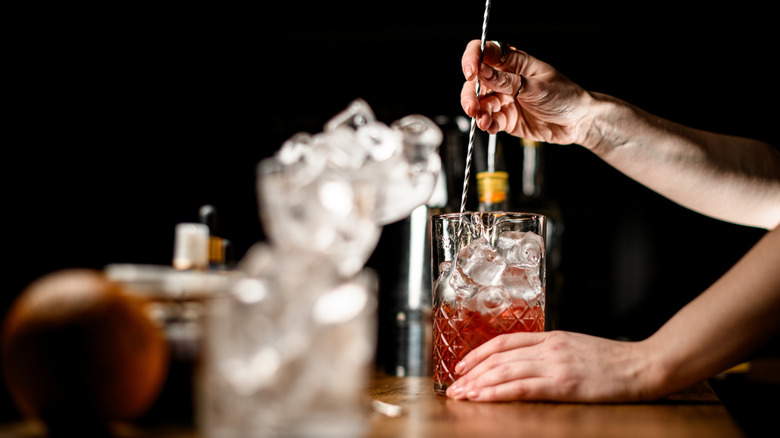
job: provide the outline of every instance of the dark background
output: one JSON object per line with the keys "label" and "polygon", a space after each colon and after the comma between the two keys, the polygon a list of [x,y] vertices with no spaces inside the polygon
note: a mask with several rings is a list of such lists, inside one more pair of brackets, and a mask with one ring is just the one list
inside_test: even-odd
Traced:
{"label": "dark background", "polygon": [[[467,42],[480,36],[484,2],[405,1],[291,4],[245,8],[184,5],[177,7],[115,6],[84,9],[38,7],[6,14],[12,24],[3,63],[5,106],[3,177],[6,279],[0,292],[0,316],[27,283],[48,272],[69,267],[99,268],[117,262],[170,264],[177,222],[196,221],[199,206],[210,202],[220,210],[220,234],[233,241],[239,259],[252,244],[264,238],[255,200],[254,166],[297,131],[320,132],[323,123],[358,97],[365,99],[386,124],[413,112],[432,116],[461,114],[459,95],[462,81],[459,58]],[[703,129],[759,138],[777,145],[777,24],[768,4],[735,3],[725,10],[698,10],[674,4],[632,2],[627,9],[593,6],[569,8],[559,3],[496,2],[490,20],[488,38],[504,40],[551,64],[588,89],[614,95],[661,116]],[[548,146],[546,162],[548,192],[562,207],[565,219],[564,266],[565,288],[560,310],[562,328],[616,338],[641,339],[726,271],[764,232],[760,230],[728,224],[690,212],[636,184],[579,146]],[[0,385],[0,420],[16,415]]]}

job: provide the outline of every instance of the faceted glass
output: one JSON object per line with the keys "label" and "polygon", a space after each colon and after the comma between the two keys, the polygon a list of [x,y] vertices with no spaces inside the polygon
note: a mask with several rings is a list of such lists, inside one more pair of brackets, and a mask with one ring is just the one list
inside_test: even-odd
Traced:
{"label": "faceted glass", "polygon": [[433,377],[435,390],[441,393],[460,376],[454,371],[454,366],[476,347],[501,334],[519,332],[540,332],[544,330],[545,305],[545,235],[546,217],[534,213],[468,212],[461,214],[440,215],[432,217],[433,273]]}

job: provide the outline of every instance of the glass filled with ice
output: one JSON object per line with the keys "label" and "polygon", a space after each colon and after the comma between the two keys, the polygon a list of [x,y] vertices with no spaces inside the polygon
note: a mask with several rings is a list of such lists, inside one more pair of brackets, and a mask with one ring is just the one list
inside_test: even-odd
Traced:
{"label": "glass filled with ice", "polygon": [[222,438],[255,437],[357,438],[364,435],[368,420],[363,387],[368,378],[377,340],[376,296],[379,287],[372,271],[364,267],[377,245],[382,226],[400,220],[436,196],[441,166],[438,150],[443,135],[435,123],[422,115],[409,115],[388,125],[378,121],[368,104],[359,98],[325,124],[321,133],[296,133],[274,154],[257,165],[257,187],[259,212],[268,241],[254,245],[236,268],[229,291],[211,302],[206,317],[203,360],[199,380],[198,424],[203,436]]}
{"label": "glass filled with ice", "polygon": [[545,306],[545,236],[546,218],[538,213],[467,212],[439,215],[432,217],[433,321],[433,378],[435,391],[442,393],[460,376],[454,371],[455,365],[477,346],[501,334],[520,332],[540,332],[544,330]]}
{"label": "glass filled with ice", "polygon": [[214,299],[206,316],[204,339],[204,356],[199,381],[199,429],[203,437],[226,438],[245,438],[266,437],[359,438],[365,435],[368,419],[362,394],[376,346],[376,278],[372,271],[364,270],[349,278],[342,278],[328,261],[315,255],[260,245],[252,248],[250,256],[255,263],[241,275],[234,275],[228,293]]}

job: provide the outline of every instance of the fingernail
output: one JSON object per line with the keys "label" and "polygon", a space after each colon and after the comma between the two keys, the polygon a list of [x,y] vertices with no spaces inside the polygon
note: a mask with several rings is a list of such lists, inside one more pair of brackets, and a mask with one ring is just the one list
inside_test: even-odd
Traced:
{"label": "fingernail", "polygon": [[473,75],[473,69],[471,65],[467,65],[464,70],[465,76],[467,80],[471,80]]}
{"label": "fingernail", "polygon": [[477,399],[479,396],[479,391],[477,390],[471,390],[473,391],[469,391],[466,395],[467,398],[473,400],[473,399]]}
{"label": "fingernail", "polygon": [[465,104],[464,107],[466,114],[469,114],[470,112],[470,106],[469,104]]}
{"label": "fingernail", "polygon": [[456,365],[454,370],[456,373],[460,373],[464,370],[466,365],[464,361],[461,361]]}
{"label": "fingernail", "polygon": [[451,395],[452,398],[459,398],[462,396],[463,392],[463,388],[457,387],[455,388],[453,388]]}

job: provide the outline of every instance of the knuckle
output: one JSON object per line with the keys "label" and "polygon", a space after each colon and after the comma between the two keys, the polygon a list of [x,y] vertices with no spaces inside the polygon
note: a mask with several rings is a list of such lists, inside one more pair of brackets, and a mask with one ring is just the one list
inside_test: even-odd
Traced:
{"label": "knuckle", "polygon": [[549,349],[553,351],[559,351],[566,348],[567,341],[565,336],[560,332],[550,332],[545,341],[545,346]]}
{"label": "knuckle", "polygon": [[577,391],[578,384],[572,379],[561,376],[556,380],[555,386],[560,393],[565,394],[575,394]]}
{"label": "knuckle", "polygon": [[497,397],[497,392],[495,388],[491,387],[489,387],[481,389],[480,399],[487,401],[493,400]]}
{"label": "knuckle", "polygon": [[506,349],[511,348],[514,342],[513,341],[514,337],[518,333],[503,333],[495,337],[496,341],[501,348],[505,350]]}
{"label": "knuckle", "polygon": [[496,75],[496,83],[501,89],[505,89],[511,87],[512,85],[512,80],[509,74],[504,73],[500,73]]}
{"label": "knuckle", "polygon": [[530,394],[528,386],[524,381],[516,381],[511,387],[511,394],[513,399],[521,400],[522,399],[528,398]]}
{"label": "knuckle", "polygon": [[509,341],[511,339],[510,334],[505,333],[499,335],[494,338],[494,341],[497,347],[502,350],[506,348]]}
{"label": "knuckle", "polygon": [[513,373],[512,367],[507,364],[501,364],[496,367],[495,370],[497,377],[502,381],[506,381],[510,379]]}
{"label": "knuckle", "polygon": [[492,355],[488,357],[486,361],[488,366],[491,368],[500,368],[501,366],[501,360],[499,355],[497,354],[492,354]]}

